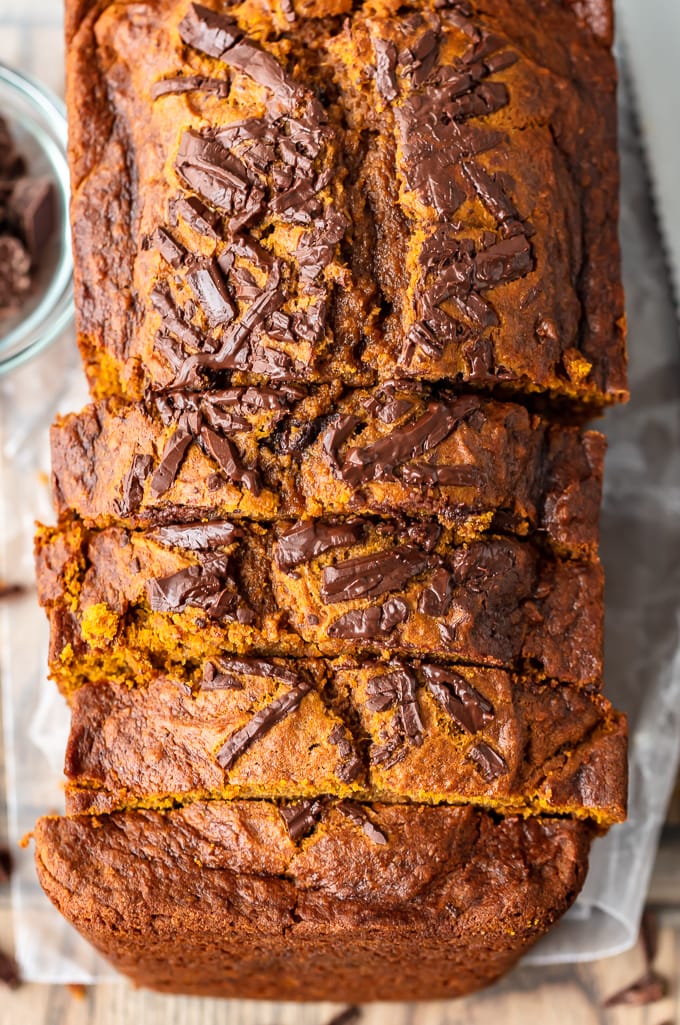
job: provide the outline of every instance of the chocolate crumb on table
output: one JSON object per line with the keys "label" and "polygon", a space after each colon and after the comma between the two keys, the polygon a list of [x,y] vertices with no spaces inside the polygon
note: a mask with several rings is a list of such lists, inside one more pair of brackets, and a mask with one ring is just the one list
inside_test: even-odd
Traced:
{"label": "chocolate crumb on table", "polygon": [[13,865],[10,851],[8,847],[3,844],[0,848],[0,885],[8,882],[11,874]]}
{"label": "chocolate crumb on table", "polygon": [[17,989],[21,983],[21,979],[18,965],[15,959],[0,948],[0,983],[11,989]]}

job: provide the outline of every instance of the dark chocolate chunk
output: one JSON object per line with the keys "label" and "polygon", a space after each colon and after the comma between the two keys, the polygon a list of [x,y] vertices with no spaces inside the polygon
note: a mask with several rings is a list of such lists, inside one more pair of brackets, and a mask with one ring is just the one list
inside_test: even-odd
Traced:
{"label": "dark chocolate chunk", "polygon": [[188,12],[179,25],[179,33],[182,40],[188,45],[216,59],[221,59],[224,53],[230,49],[243,35],[237,24],[234,20],[198,3],[191,3]]}
{"label": "dark chocolate chunk", "polygon": [[373,606],[367,609],[354,609],[344,614],[328,627],[328,633],[329,637],[337,637],[341,639],[374,639],[381,634],[381,607]]}
{"label": "dark chocolate chunk", "polygon": [[299,675],[270,661],[244,657],[221,657],[218,664],[222,670],[233,674],[248,675],[259,677],[276,679],[295,687],[300,681]]}
{"label": "dark chocolate chunk", "polygon": [[477,732],[493,719],[494,710],[489,701],[485,698],[460,675],[452,670],[438,665],[424,663],[421,668],[429,690],[439,704],[464,731],[472,734]]}
{"label": "dark chocolate chunk", "polygon": [[346,414],[342,414],[336,416],[332,427],[327,430],[322,440],[322,447],[329,460],[330,466],[338,466],[338,451],[360,422],[360,418],[354,415]]}
{"label": "dark chocolate chunk", "polygon": [[373,39],[373,44],[376,60],[375,80],[377,89],[383,99],[389,102],[395,99],[398,95],[396,72],[397,51],[394,43],[383,39]]}
{"label": "dark chocolate chunk", "polygon": [[194,230],[201,235],[215,239],[219,237],[217,229],[220,222],[220,217],[206,206],[196,197],[190,197],[177,196],[169,201],[169,211],[171,223],[176,226],[179,216]]}
{"label": "dark chocolate chunk", "polygon": [[418,704],[416,691],[417,683],[414,674],[403,666],[399,667],[387,674],[373,677],[367,685],[367,693],[372,696],[365,702],[369,709],[379,711],[397,705],[402,735],[412,746],[421,746],[423,742],[423,726]]}
{"label": "dark chocolate chunk", "polygon": [[387,836],[379,829],[375,826],[368,816],[362,805],[350,800],[342,800],[336,804],[337,810],[347,817],[355,824],[361,828],[370,840],[377,844],[383,845],[388,843]]}
{"label": "dark chocolate chunk", "polygon": [[330,743],[336,746],[342,761],[336,770],[338,777],[345,782],[352,782],[362,773],[363,765],[345,728],[339,724],[331,731],[328,739]]}
{"label": "dark chocolate chunk", "polygon": [[295,843],[312,832],[320,819],[325,803],[324,798],[304,799],[295,803],[280,806],[279,811],[291,839]]}
{"label": "dark chocolate chunk", "polygon": [[200,436],[208,452],[216,461],[228,479],[237,483],[243,483],[247,489],[255,495],[259,494],[261,490],[261,484],[259,475],[255,469],[249,469],[244,466],[233,443],[226,437],[219,434],[210,427],[202,426]]}
{"label": "dark chocolate chunk", "polygon": [[242,531],[231,523],[223,520],[217,521],[170,525],[157,528],[149,533],[150,538],[165,546],[197,551],[206,550],[228,546],[243,536]]}
{"label": "dark chocolate chunk", "polygon": [[152,470],[154,461],[152,456],[148,454],[135,454],[129,469],[123,480],[121,500],[116,499],[114,503],[117,514],[124,517],[130,516],[137,512],[142,502],[145,482]]}
{"label": "dark chocolate chunk", "polygon": [[414,86],[420,86],[426,81],[436,64],[439,48],[439,38],[436,32],[428,28],[413,47],[405,50],[400,56],[399,62],[402,68],[402,74],[411,78]]}
{"label": "dark chocolate chunk", "polygon": [[150,297],[153,306],[161,316],[163,330],[175,336],[182,342],[196,349],[201,349],[204,344],[204,338],[198,331],[185,321],[180,311],[176,305],[166,285],[157,285],[151,290]]}
{"label": "dark chocolate chunk", "polygon": [[201,135],[193,130],[187,130],[182,137],[177,155],[176,166],[178,172],[190,186],[212,205],[231,216],[244,209],[248,201],[252,182],[248,171],[244,164],[218,141],[214,137]]}
{"label": "dark chocolate chunk", "polygon": [[304,520],[298,522],[291,528],[281,534],[277,540],[274,557],[277,565],[284,570],[289,570],[302,563],[307,562],[326,551],[336,547],[354,544],[362,537],[363,525],[359,522],[340,524],[330,524],[315,520]]}
{"label": "dark chocolate chunk", "polygon": [[221,672],[218,666],[211,662],[206,662],[203,668],[203,674],[201,684],[201,690],[208,690],[208,691],[225,689],[230,690],[242,690],[244,687],[244,683],[232,674]]}
{"label": "dark chocolate chunk", "polygon": [[533,269],[532,247],[525,235],[517,235],[499,241],[477,253],[474,259],[474,284],[480,288],[487,288],[520,278],[528,274]]}
{"label": "dark chocolate chunk", "polygon": [[169,490],[176,478],[183,460],[190,445],[194,439],[193,434],[184,427],[179,426],[168,440],[164,449],[161,461],[151,480],[150,487],[151,494],[155,498],[159,498]]}
{"label": "dark chocolate chunk", "polygon": [[638,979],[610,997],[603,1003],[603,1007],[607,1008],[619,1006],[644,1006],[662,1000],[668,994],[668,981],[653,970],[648,970]]}
{"label": "dark chocolate chunk", "polygon": [[195,264],[187,275],[187,279],[196,294],[201,308],[211,326],[231,323],[237,311],[216,261],[212,259]]}
{"label": "dark chocolate chunk", "polygon": [[186,258],[187,254],[183,246],[175,240],[168,230],[162,227],[157,227],[149,238],[149,245],[154,247],[169,264],[175,269],[179,268]]}
{"label": "dark chocolate chunk", "polygon": [[424,318],[418,321],[411,327],[399,360],[402,365],[410,365],[416,352],[421,352],[426,356],[432,358],[439,358],[443,352],[446,345],[451,342],[459,342],[461,334],[464,330],[458,321],[454,320],[449,314],[432,305],[428,310]]}
{"label": "dark chocolate chunk", "polygon": [[242,609],[245,613],[245,621],[252,620],[252,612],[239,604],[233,581],[229,575],[229,561],[227,556],[213,556],[209,561],[190,566],[166,577],[152,579],[146,583],[147,596],[152,610],[163,612],[180,612],[191,606],[203,609],[212,619],[237,618],[242,621]]}
{"label": "dark chocolate chunk", "polygon": [[229,84],[227,80],[197,75],[188,75],[186,76],[174,76],[158,80],[151,88],[151,94],[153,99],[172,94],[181,94],[193,91],[197,91],[214,94],[221,98],[227,98],[229,91]]}
{"label": "dark chocolate chunk", "polygon": [[251,236],[238,236],[233,240],[229,251],[234,255],[248,260],[255,264],[258,269],[269,272],[272,268],[275,259],[274,255]]}
{"label": "dark chocolate chunk", "polygon": [[519,220],[519,214],[516,208],[498,181],[476,162],[469,160],[464,160],[461,165],[467,178],[472,184],[479,198],[499,224]]}
{"label": "dark chocolate chunk", "polygon": [[427,411],[412,424],[395,430],[390,434],[362,448],[353,448],[348,452],[340,469],[341,478],[354,486],[368,481],[393,477],[397,466],[433,449],[450,434],[464,417],[479,407],[479,400],[472,396],[460,398],[449,403],[441,402],[430,402]]}
{"label": "dark chocolate chunk", "polygon": [[445,616],[450,607],[453,596],[453,584],[452,575],[443,567],[439,567],[432,575],[428,584],[421,593],[418,603],[418,611],[426,615],[438,617]]}
{"label": "dark chocolate chunk", "polygon": [[22,178],[14,183],[9,201],[8,208],[9,218],[16,228],[31,257],[33,264],[37,263],[56,227],[57,218],[55,192],[54,184],[50,178]]}
{"label": "dark chocolate chunk", "polygon": [[503,757],[487,744],[483,742],[481,742],[469,750],[468,756],[477,766],[484,779],[488,782],[492,782],[507,771],[507,765]]}
{"label": "dark chocolate chunk", "polygon": [[430,567],[432,563],[431,557],[412,545],[404,545],[402,548],[382,551],[346,560],[337,564],[325,567],[322,572],[321,597],[326,604],[378,596],[387,592],[401,589],[411,578],[420,574]]}
{"label": "dark chocolate chunk", "polygon": [[11,989],[15,989],[19,987],[21,983],[21,978],[18,965],[14,958],[0,948],[0,982]]}
{"label": "dark chocolate chunk", "polygon": [[282,721],[299,706],[305,695],[312,689],[311,684],[301,680],[297,685],[255,713],[245,726],[233,733],[217,753],[216,759],[225,771],[229,770],[237,759],[257,740]]}
{"label": "dark chocolate chunk", "polygon": [[273,55],[260,49],[256,44],[251,41],[236,43],[222,58],[229,66],[243,72],[251,78],[258,84],[268,89],[285,108],[292,106],[295,101],[300,98],[302,92],[289,77]]}
{"label": "dark chocolate chunk", "polygon": [[386,601],[382,606],[379,624],[380,633],[388,633],[392,631],[396,625],[406,622],[410,614],[408,606],[403,600],[392,598]]}

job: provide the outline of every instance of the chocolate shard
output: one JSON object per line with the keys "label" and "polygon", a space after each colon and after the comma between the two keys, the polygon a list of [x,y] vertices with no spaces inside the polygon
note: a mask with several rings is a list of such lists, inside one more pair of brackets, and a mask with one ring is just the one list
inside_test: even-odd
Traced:
{"label": "chocolate shard", "polygon": [[153,498],[159,498],[167,492],[175,481],[181,465],[188,449],[194,439],[193,435],[186,427],[178,426],[167,442],[159,464],[150,482],[150,490]]}
{"label": "chocolate shard", "polygon": [[211,93],[221,98],[226,98],[229,93],[229,84],[227,80],[198,75],[191,75],[181,76],[177,75],[161,79],[154,83],[151,89],[151,95],[154,100],[167,95],[177,95],[195,91]]}
{"label": "chocolate shard", "polygon": [[234,319],[237,311],[216,261],[212,259],[195,264],[187,275],[187,280],[195,292],[200,306],[206,317],[211,327],[229,323]]}
{"label": "chocolate shard", "polygon": [[482,741],[468,751],[468,756],[477,766],[484,779],[488,782],[492,782],[507,771],[507,765],[503,757],[487,744]]}
{"label": "chocolate shard", "polygon": [[183,263],[187,257],[187,253],[183,246],[174,238],[167,229],[160,226],[154,230],[148,240],[148,246],[156,249],[165,260],[175,269],[179,268]]}
{"label": "chocolate shard", "polygon": [[328,604],[378,596],[386,592],[400,589],[413,577],[418,575],[428,569],[432,563],[431,557],[412,545],[405,545],[401,548],[373,553],[344,561],[324,568],[322,573],[321,596],[323,601]]}
{"label": "chocolate shard", "polygon": [[243,532],[229,521],[214,521],[171,525],[163,526],[149,532],[149,537],[162,545],[196,551],[213,549],[228,546],[243,536]]}
{"label": "chocolate shard", "polygon": [[204,338],[197,330],[184,320],[183,316],[174,301],[166,285],[155,285],[150,294],[150,299],[153,306],[161,316],[162,326],[164,331],[176,336],[181,342],[195,349],[201,349],[204,344]]}
{"label": "chocolate shard", "polygon": [[297,685],[300,680],[299,675],[290,670],[280,666],[273,662],[260,659],[245,657],[221,657],[218,663],[223,671],[242,675],[276,679],[291,686]]}
{"label": "chocolate shard", "polygon": [[406,622],[409,617],[410,613],[409,607],[403,600],[392,598],[385,601],[381,608],[379,627],[380,632],[386,634],[391,632],[396,625]]}
{"label": "chocolate shard", "polygon": [[638,979],[610,997],[603,1003],[603,1007],[608,1008],[619,1006],[644,1006],[664,999],[668,992],[668,981],[653,970],[648,970]]}
{"label": "chocolate shard", "polygon": [[348,800],[342,800],[336,804],[337,810],[347,817],[355,824],[361,828],[369,839],[377,844],[384,845],[388,843],[388,838],[382,831],[375,826],[362,806],[356,802]]}
{"label": "chocolate shard", "polygon": [[211,135],[204,136],[190,129],[182,135],[176,161],[176,168],[181,177],[210,204],[230,216],[244,209],[248,201],[252,182],[248,171],[244,164]]}
{"label": "chocolate shard", "polygon": [[201,690],[242,690],[244,687],[242,680],[230,673],[221,672],[219,666],[209,661],[204,664],[201,685]]}
{"label": "chocolate shard", "polygon": [[194,230],[200,235],[215,239],[220,237],[217,230],[220,223],[220,217],[206,206],[196,197],[177,196],[170,200],[169,205],[170,220],[173,225],[177,224],[180,217]]}
{"label": "chocolate shard", "polygon": [[433,29],[427,29],[413,47],[404,51],[400,56],[400,64],[404,75],[411,78],[414,86],[422,86],[435,67],[439,50],[439,36]]}
{"label": "chocolate shard", "polygon": [[192,565],[166,577],[147,580],[146,590],[151,610],[162,612],[180,612],[191,606],[201,608],[213,619],[237,618],[241,621],[252,621],[252,611],[240,606],[228,571],[229,565],[228,556],[216,556],[202,564]]}
{"label": "chocolate shard", "polygon": [[179,34],[184,43],[216,59],[222,59],[224,55],[243,35],[236,22],[232,19],[198,3],[191,3],[186,15],[179,24]]}
{"label": "chocolate shard", "polygon": [[[429,690],[442,709],[447,712],[460,728],[471,735],[477,732],[494,718],[494,709],[490,702],[485,698],[460,675],[452,670],[439,665],[423,663],[421,669]],[[478,749],[487,746],[478,744]]]}
{"label": "chocolate shard", "polygon": [[366,609],[353,609],[339,617],[328,629],[329,636],[344,639],[375,639],[379,637],[385,637],[398,625],[409,619],[410,611],[408,606],[402,599],[390,598],[381,606],[372,606]]}
{"label": "chocolate shard", "polygon": [[320,819],[326,802],[322,797],[313,799],[306,799],[279,807],[279,811],[291,839],[295,843],[312,832]]}
{"label": "chocolate shard", "polygon": [[451,573],[443,567],[439,567],[433,574],[428,584],[421,593],[418,604],[418,611],[428,616],[442,617],[446,615],[450,607],[453,597],[453,578]]}
{"label": "chocolate shard", "polygon": [[363,524],[358,522],[339,524],[331,524],[313,520],[302,520],[281,534],[276,543],[274,558],[279,569],[290,570],[302,563],[307,562],[326,551],[340,546],[351,545],[361,539],[363,532]]}
{"label": "chocolate shard", "polygon": [[338,777],[345,782],[353,782],[363,773],[363,764],[345,727],[339,724],[334,727],[329,736],[329,742],[337,747],[342,761],[336,770]]}
{"label": "chocolate shard", "polygon": [[339,617],[328,629],[328,636],[347,640],[373,639],[381,635],[381,615],[382,611],[380,607],[374,606],[367,609],[353,609]]}
{"label": "chocolate shard", "polygon": [[154,460],[150,454],[138,454],[133,457],[131,465],[123,481],[121,499],[115,499],[114,506],[118,515],[125,517],[132,515],[138,511],[142,502],[145,482],[153,467]]}
{"label": "chocolate shard", "polygon": [[338,451],[357,426],[361,421],[359,417],[349,414],[342,414],[336,416],[333,426],[326,431],[322,440],[322,446],[323,450],[326,455],[331,466],[338,466]]}
{"label": "chocolate shard", "polygon": [[11,989],[17,989],[21,984],[21,977],[19,968],[16,960],[0,948],[0,982]]}
{"label": "chocolate shard", "polygon": [[397,98],[398,94],[396,71],[397,51],[395,45],[390,41],[382,39],[373,39],[373,46],[376,60],[375,81],[377,89],[382,98],[389,102]]}
{"label": "chocolate shard", "polygon": [[494,218],[501,224],[512,221],[519,221],[520,217],[518,211],[497,180],[476,162],[471,160],[462,160],[462,167],[465,175],[472,185],[480,199]]}
{"label": "chocolate shard", "polygon": [[[382,710],[395,704],[398,709],[402,736],[411,746],[422,746],[424,729],[417,700],[417,682],[413,673],[404,666],[400,666],[387,674],[374,677],[368,682],[367,691],[371,696],[366,703],[367,707],[373,710]],[[384,704],[389,695],[390,704]]]}
{"label": "chocolate shard", "polygon": [[533,259],[531,245],[525,235],[516,235],[499,241],[477,253],[474,259],[474,285],[479,288],[487,288],[512,281],[525,276],[533,270]]}
{"label": "chocolate shard", "polygon": [[217,752],[216,759],[224,770],[228,771],[239,757],[256,741],[263,736],[295,710],[296,710],[305,696],[312,688],[311,684],[303,680],[294,687],[255,713],[246,725],[232,734]]}
{"label": "chocolate shard", "polygon": [[261,490],[261,484],[259,475],[256,470],[244,468],[234,444],[228,438],[221,435],[209,427],[202,426],[200,436],[208,452],[212,456],[229,479],[237,483],[243,483],[247,489],[257,496]]}
{"label": "chocolate shard", "polygon": [[388,435],[364,447],[350,448],[340,469],[341,478],[354,486],[368,481],[393,477],[396,467],[432,450],[452,433],[462,419],[479,408],[479,400],[473,396],[464,396],[451,402],[434,401],[429,404],[426,412],[412,424],[395,430]]}

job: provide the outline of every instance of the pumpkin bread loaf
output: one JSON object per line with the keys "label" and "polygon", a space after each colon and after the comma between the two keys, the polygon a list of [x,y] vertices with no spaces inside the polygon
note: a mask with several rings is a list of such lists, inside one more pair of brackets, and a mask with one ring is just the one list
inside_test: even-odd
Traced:
{"label": "pumpkin bread loaf", "polygon": [[40,598],[50,619],[50,672],[72,707],[66,759],[66,815],[41,818],[34,831],[39,881],[62,914],[135,983],[168,992],[303,1000],[442,999],[470,992],[501,976],[569,908],[583,884],[592,839],[626,817],[626,722],[602,694],[603,581],[597,542],[605,440],[583,422],[626,396],[623,306],[617,235],[616,86],[610,0],[85,0],[65,0],[77,331],[93,404],[58,420],[51,433],[56,524],[39,528],[36,550]]}

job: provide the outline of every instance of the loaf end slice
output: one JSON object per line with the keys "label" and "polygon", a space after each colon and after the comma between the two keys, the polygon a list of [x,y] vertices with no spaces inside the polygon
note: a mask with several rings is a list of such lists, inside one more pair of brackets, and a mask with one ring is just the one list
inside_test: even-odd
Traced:
{"label": "loaf end slice", "polygon": [[168,812],[140,811],[100,817],[42,818],[35,827],[36,861],[41,884],[61,913],[121,971],[138,984],[171,993],[280,1000],[335,1000],[340,992],[347,1001],[439,999],[463,995],[491,983],[517,960],[573,902],[584,880],[592,831],[588,824],[560,819],[502,819],[468,808],[435,808],[379,805],[354,807],[354,817],[335,806],[305,839],[293,840],[276,805],[264,802],[201,802]]}

